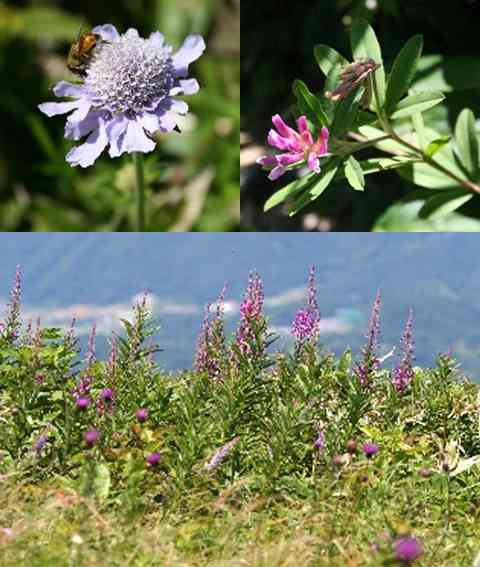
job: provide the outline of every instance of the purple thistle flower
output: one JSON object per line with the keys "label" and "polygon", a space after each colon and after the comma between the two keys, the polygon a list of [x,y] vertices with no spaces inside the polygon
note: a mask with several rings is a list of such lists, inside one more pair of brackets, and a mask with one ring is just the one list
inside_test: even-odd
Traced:
{"label": "purple thistle flower", "polygon": [[318,340],[320,320],[320,315],[317,302],[317,293],[315,279],[315,268],[312,264],[309,274],[306,301],[306,307],[297,311],[292,325],[291,332],[297,341],[296,352],[300,350],[307,341],[314,343]]}
{"label": "purple thistle flower", "polygon": [[284,151],[284,153],[260,157],[257,161],[264,169],[271,170],[268,178],[273,181],[277,179],[284,174],[288,167],[293,168],[299,168],[306,163],[308,168],[315,173],[320,173],[320,157],[328,155],[328,146],[329,132],[327,128],[323,127],[318,138],[314,140],[308,126],[306,116],[300,116],[297,120],[298,132],[287,125],[278,114],[272,117],[272,122],[277,130],[270,129],[267,139],[269,145]]}
{"label": "purple thistle flower", "polygon": [[139,422],[144,422],[148,419],[149,415],[149,410],[146,408],[139,408],[136,412],[136,417]]}
{"label": "purple thistle flower", "polygon": [[83,397],[78,397],[75,402],[75,404],[77,408],[82,410],[87,408],[90,404],[90,398],[81,396]]}
{"label": "purple thistle flower", "polygon": [[163,34],[156,32],[152,33],[148,39],[141,38],[136,29],[130,29],[122,36],[112,24],[106,24],[94,28],[91,32],[101,37],[93,51],[93,57],[86,70],[83,84],[73,84],[62,81],[54,87],[53,92],[59,97],[74,99],[67,102],[50,102],[39,105],[39,109],[49,117],[74,111],[66,121],[65,138],[77,141],[88,135],[85,143],[72,149],[65,158],[73,166],[87,167],[93,164],[108,145],[110,158],[117,157],[126,152],[152,152],[156,145],[151,136],[157,131],[170,132],[177,127],[177,115],[187,114],[188,106],[185,102],[176,100],[172,97],[181,94],[189,95],[197,93],[200,87],[195,79],[187,79],[189,64],[199,58],[205,49],[205,42],[200,35],[189,35],[179,50],[174,54],[172,47],[165,43]]}
{"label": "purple thistle flower", "polygon": [[161,458],[161,456],[159,452],[154,452],[150,454],[149,454],[147,458],[147,464],[153,467],[157,465]]}
{"label": "purple thistle flower", "polygon": [[112,401],[114,397],[114,393],[112,389],[110,388],[104,388],[101,393],[101,399],[106,402],[110,402]]}
{"label": "purple thistle flower", "polygon": [[373,373],[377,370],[380,364],[377,353],[380,330],[380,321],[381,299],[380,289],[378,290],[373,305],[369,322],[368,331],[366,336],[367,340],[367,344],[362,348],[362,360],[356,367],[354,371],[359,380],[361,385],[366,387],[370,386]]}
{"label": "purple thistle flower", "polygon": [[214,453],[214,454],[209,461],[205,466],[205,468],[209,473],[216,469],[225,458],[239,441],[240,437],[237,436],[227,443]]}
{"label": "purple thistle flower", "polygon": [[378,445],[372,442],[367,442],[363,444],[362,449],[366,457],[369,458],[373,457],[374,455],[378,453],[379,449]]}
{"label": "purple thistle flower", "polygon": [[100,432],[95,429],[91,429],[93,430],[89,430],[84,433],[84,439],[87,446],[92,446],[98,442],[101,436]]}
{"label": "purple thistle flower", "polygon": [[246,292],[240,306],[240,323],[235,336],[235,347],[237,352],[233,353],[237,363],[239,362],[238,356],[247,356],[252,363],[261,360],[265,352],[266,346],[266,326],[263,314],[263,305],[264,301],[263,286],[262,281],[258,273],[250,273]]}
{"label": "purple thistle flower", "polygon": [[398,393],[403,393],[414,376],[413,368],[414,352],[413,321],[413,311],[410,309],[408,317],[401,341],[402,343],[403,356],[399,364],[393,371],[393,384]]}
{"label": "purple thistle flower", "polygon": [[394,558],[398,561],[402,562],[406,564],[410,564],[411,563],[423,554],[423,549],[421,544],[416,538],[412,537],[401,537],[394,542]]}

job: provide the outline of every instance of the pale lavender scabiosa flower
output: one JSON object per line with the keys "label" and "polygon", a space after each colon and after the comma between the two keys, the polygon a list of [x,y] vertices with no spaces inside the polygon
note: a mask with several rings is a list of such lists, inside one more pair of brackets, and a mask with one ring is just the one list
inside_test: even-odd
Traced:
{"label": "pale lavender scabiosa flower", "polygon": [[109,157],[117,157],[126,152],[152,152],[156,145],[151,136],[155,131],[170,132],[177,127],[177,115],[185,115],[188,110],[188,104],[172,98],[179,94],[192,95],[200,89],[196,79],[187,79],[189,64],[199,58],[205,49],[203,37],[196,35],[188,36],[179,50],[174,54],[172,47],[165,43],[163,34],[156,32],[152,33],[148,39],[141,38],[136,29],[130,29],[122,36],[112,24],[94,27],[92,32],[101,38],[95,47],[82,84],[73,84],[63,81],[54,86],[53,93],[59,97],[68,97],[74,100],[66,102],[50,102],[39,105],[40,110],[49,117],[73,111],[67,119],[65,133],[67,139],[78,140],[88,135],[85,143],[72,149],[65,158],[73,166],[87,167],[92,165],[109,144]]}
{"label": "pale lavender scabiosa flower", "polygon": [[209,472],[214,471],[221,463],[231,451],[235,445],[239,442],[240,438],[237,436],[227,443],[214,453],[214,454],[205,466],[205,469]]}
{"label": "pale lavender scabiosa flower", "polygon": [[410,564],[423,554],[423,549],[421,543],[415,538],[410,536],[408,537],[402,537],[398,539],[394,542],[394,558],[399,561],[405,564]]}
{"label": "pale lavender scabiosa flower", "polygon": [[234,347],[234,360],[238,363],[242,357],[247,357],[250,362],[258,362],[264,355],[266,348],[266,325],[263,310],[264,297],[262,281],[258,273],[250,273],[246,292],[240,306],[240,323],[236,333]]}
{"label": "pale lavender scabiosa flower", "polygon": [[381,298],[380,291],[378,289],[371,313],[367,335],[367,343],[362,350],[362,359],[355,369],[355,373],[359,380],[361,385],[365,387],[370,387],[373,374],[378,368],[380,363],[377,353],[380,330],[380,320]]}
{"label": "pale lavender scabiosa flower", "polygon": [[257,161],[264,169],[271,170],[268,178],[273,181],[279,178],[289,167],[298,168],[306,164],[310,171],[320,173],[320,158],[328,155],[328,146],[329,132],[327,128],[323,126],[317,139],[315,141],[308,126],[306,116],[300,116],[297,120],[298,132],[286,124],[278,113],[271,118],[276,130],[270,129],[267,139],[268,144],[283,151],[285,153],[260,157]]}
{"label": "pale lavender scabiosa flower", "polygon": [[221,379],[221,375],[226,361],[226,353],[224,323],[224,304],[225,300],[226,286],[224,286],[216,303],[215,310],[211,316],[211,304],[206,305],[202,326],[198,337],[194,363],[195,371],[199,373],[206,373],[210,378],[217,379]]}
{"label": "pale lavender scabiosa flower", "polygon": [[398,393],[403,393],[414,376],[413,368],[412,366],[414,358],[413,315],[411,308],[408,317],[401,341],[403,353],[402,359],[393,372],[393,384]]}
{"label": "pale lavender scabiosa flower", "polygon": [[291,331],[292,335],[296,338],[296,343],[295,352],[299,353],[306,342],[310,342],[314,345],[318,339],[320,322],[320,313],[318,309],[316,284],[315,283],[315,268],[312,264],[309,274],[306,301],[306,306],[298,310],[293,321]]}

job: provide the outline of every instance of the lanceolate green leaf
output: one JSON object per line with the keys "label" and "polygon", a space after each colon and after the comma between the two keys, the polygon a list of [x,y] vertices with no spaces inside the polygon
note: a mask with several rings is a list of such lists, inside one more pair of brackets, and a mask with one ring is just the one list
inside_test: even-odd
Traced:
{"label": "lanceolate green leaf", "polygon": [[342,67],[348,64],[348,62],[344,57],[331,47],[324,45],[316,45],[314,48],[314,55],[319,66],[324,75],[327,77],[333,67]]}
{"label": "lanceolate green leaf", "polygon": [[375,74],[380,104],[382,107],[385,102],[385,69],[384,71],[381,49],[378,40],[372,27],[364,19],[358,19],[353,22],[350,36],[353,56],[355,60],[370,58],[382,66],[375,72]]}
{"label": "lanceolate green leaf", "polygon": [[333,159],[323,168],[321,174],[316,177],[316,182],[311,187],[311,188],[298,198],[293,204],[289,211],[289,215],[293,216],[310,203],[319,197],[327,188],[333,179],[339,167],[339,159]]}
{"label": "lanceolate green leaf", "polygon": [[386,111],[389,116],[391,114],[402,97],[407,91],[413,79],[422,51],[423,43],[423,39],[421,35],[416,35],[407,42],[398,55],[395,60],[389,78],[386,93]]}
{"label": "lanceolate green leaf", "polygon": [[298,104],[300,111],[307,116],[310,121],[319,127],[328,125],[328,120],[320,101],[308,88],[301,80],[294,80],[292,89]]}
{"label": "lanceolate green leaf", "polygon": [[418,215],[422,218],[439,219],[453,212],[469,201],[474,197],[474,194],[465,190],[461,190],[448,191],[444,191],[428,199],[422,207]]}
{"label": "lanceolate green leaf", "polygon": [[363,87],[358,87],[347,96],[347,97],[336,104],[334,110],[334,119],[330,131],[331,135],[337,138],[342,138],[347,131],[356,123],[356,116],[361,98],[363,93]]}
{"label": "lanceolate green leaf", "polygon": [[427,92],[419,93],[408,96],[401,101],[400,101],[391,115],[392,120],[406,117],[426,110],[433,107],[442,102],[445,98],[441,92],[437,91]]}
{"label": "lanceolate green leaf", "polygon": [[348,181],[352,188],[356,190],[363,191],[365,186],[365,181],[363,172],[362,168],[359,163],[354,157],[355,156],[350,156],[345,163],[344,167],[345,175]]}
{"label": "lanceolate green leaf", "polygon": [[316,175],[312,173],[292,182],[273,194],[266,202],[264,206],[264,211],[266,212],[301,191],[308,189],[308,187],[314,183]]}
{"label": "lanceolate green leaf", "polygon": [[455,139],[458,149],[457,153],[460,160],[472,179],[477,178],[480,167],[479,145],[475,128],[475,118],[472,111],[466,107],[460,114],[457,120],[455,128]]}

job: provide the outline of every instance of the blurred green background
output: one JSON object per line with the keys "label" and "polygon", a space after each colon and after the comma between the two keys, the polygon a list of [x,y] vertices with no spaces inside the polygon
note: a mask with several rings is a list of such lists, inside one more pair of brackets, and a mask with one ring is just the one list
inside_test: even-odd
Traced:
{"label": "blurred green background", "polygon": [[146,176],[149,194],[148,221],[150,231],[237,231],[239,224],[239,181],[238,144],[240,115],[239,102],[239,0],[118,0],[114,2],[99,2],[95,0],[0,0],[0,231],[130,231],[134,225],[134,170],[129,156],[111,160],[106,153],[89,169],[71,168],[65,161],[65,155],[72,144],[63,138],[64,117],[47,118],[36,109],[39,103],[56,99],[49,90],[59,80],[76,80],[65,67],[69,44],[77,39],[80,29],[85,30],[102,23],[113,23],[122,33],[130,27],[137,28],[143,37],[157,29],[165,34],[167,42],[177,49],[189,33],[200,33],[206,38],[207,51],[191,68],[190,76],[197,78],[201,86],[200,93],[185,98],[191,110],[183,126],[183,134],[160,135],[156,151],[146,156]]}
{"label": "blurred green background", "polygon": [[242,171],[242,223],[245,230],[340,231],[480,231],[480,195],[476,197],[456,213],[447,216],[440,222],[418,219],[417,213],[430,191],[410,185],[393,172],[367,176],[367,187],[364,193],[353,191],[343,182],[333,183],[316,203],[294,218],[288,218],[285,208],[278,207],[267,213],[263,213],[263,204],[273,192],[294,179],[285,175],[275,183],[268,181],[267,174],[254,164],[254,156],[265,153],[266,137],[272,115],[278,113],[291,121],[294,101],[290,86],[295,78],[301,78],[316,94],[323,88],[323,76],[314,60],[313,49],[314,44],[328,44],[350,59],[349,32],[354,17],[366,18],[376,30],[382,49],[385,66],[389,72],[394,58],[405,42],[418,32],[424,35],[424,55],[412,88],[443,90],[447,102],[425,113],[426,124],[442,134],[449,134],[461,109],[469,106],[477,116],[477,129],[480,135],[480,49],[479,38],[480,0],[326,0],[290,2],[243,0],[241,12],[242,23],[241,34],[242,134],[244,155]]}

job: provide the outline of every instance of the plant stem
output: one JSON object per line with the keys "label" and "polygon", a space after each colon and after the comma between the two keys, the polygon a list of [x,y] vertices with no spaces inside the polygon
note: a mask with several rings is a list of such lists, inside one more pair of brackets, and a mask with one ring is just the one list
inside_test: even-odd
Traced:
{"label": "plant stem", "polygon": [[145,189],[144,168],[143,155],[139,152],[133,152],[133,161],[135,166],[137,191],[137,221],[136,228],[138,232],[143,232],[146,230],[145,211]]}
{"label": "plant stem", "polygon": [[462,179],[443,166],[430,156],[429,156],[421,149],[408,142],[399,136],[394,130],[383,110],[380,105],[376,80],[374,72],[370,77],[370,78],[375,100],[377,115],[379,122],[383,129],[390,138],[417,154],[422,160],[433,168],[438,170],[458,183],[458,184],[475,193],[480,193],[480,186],[466,179]]}

